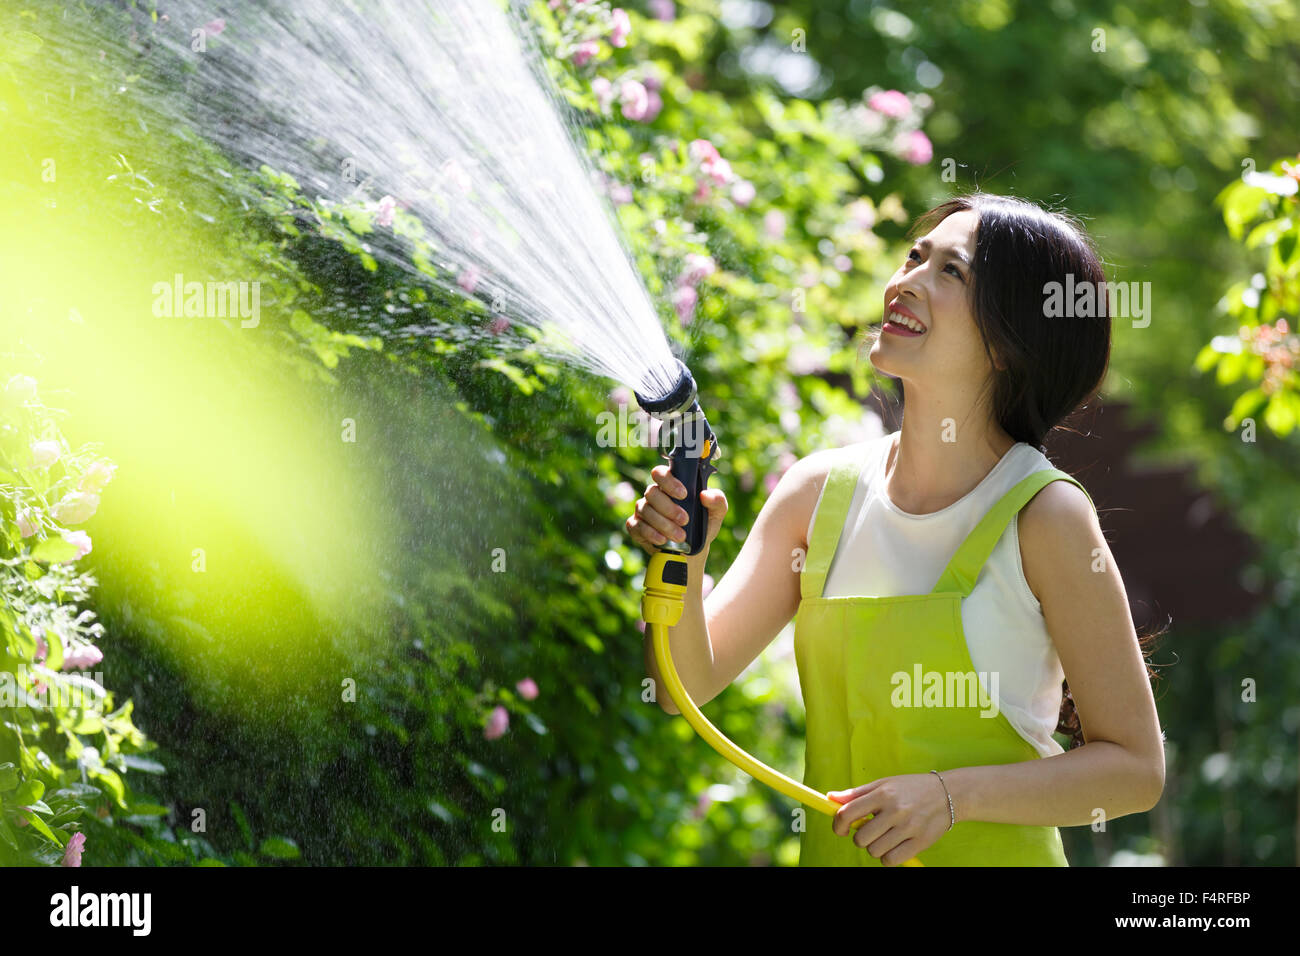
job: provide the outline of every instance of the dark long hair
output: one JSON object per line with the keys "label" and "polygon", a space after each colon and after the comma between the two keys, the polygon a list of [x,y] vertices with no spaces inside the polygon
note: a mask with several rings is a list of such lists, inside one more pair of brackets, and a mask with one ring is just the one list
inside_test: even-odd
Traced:
{"label": "dark long hair", "polygon": [[[992,390],[991,407],[997,422],[1013,439],[1041,449],[1048,433],[1067,424],[1096,399],[1110,360],[1111,330],[1105,271],[1095,246],[1079,219],[1021,199],[976,191],[949,199],[920,216],[907,236],[910,240],[926,233],[950,214],[971,209],[979,216],[970,292],[974,317],[994,372],[984,391]],[[1091,315],[1052,317],[1046,307],[1048,283],[1059,283],[1063,290],[1089,283],[1097,291]],[[1056,731],[1069,737],[1069,750],[1085,743],[1079,717],[1066,680]],[[1149,678],[1159,678],[1149,661],[1151,643],[1164,631],[1139,637]]]}

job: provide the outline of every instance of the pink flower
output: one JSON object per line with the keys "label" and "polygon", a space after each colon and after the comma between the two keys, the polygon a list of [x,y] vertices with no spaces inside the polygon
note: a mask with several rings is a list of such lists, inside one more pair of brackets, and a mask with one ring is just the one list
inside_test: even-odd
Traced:
{"label": "pink flower", "polygon": [[718,151],[708,140],[702,139],[695,139],[689,145],[688,150],[689,156],[697,162],[702,164],[707,161],[717,161],[720,157]]}
{"label": "pink flower", "polygon": [[598,76],[592,80],[592,90],[596,97],[599,108],[602,113],[606,113],[615,98],[615,93],[611,81],[604,77]]}
{"label": "pink flower", "polygon": [[92,644],[84,644],[75,648],[65,655],[62,667],[63,670],[75,669],[82,670],[99,663],[103,660],[103,654],[99,647]]}
{"label": "pink flower", "polygon": [[35,466],[39,468],[46,468],[58,461],[61,455],[61,446],[57,441],[47,440],[33,443],[30,447]]}
{"label": "pink flower", "polygon": [[71,525],[80,524],[91,518],[97,509],[100,499],[97,494],[86,492],[70,492],[60,501],[51,508],[51,514],[57,520],[65,524]]}
{"label": "pink flower", "polygon": [[787,226],[787,220],[784,214],[778,210],[770,210],[764,217],[764,231],[771,238],[783,238]]}
{"label": "pink flower", "polygon": [[756,190],[754,186],[750,181],[741,179],[737,181],[733,186],[731,192],[731,197],[734,202],[741,207],[745,207],[755,198]]}
{"label": "pink flower", "polygon": [[498,739],[506,733],[509,725],[509,714],[504,706],[498,705],[489,714],[484,731],[484,739],[493,740]]}
{"label": "pink flower", "polygon": [[588,40],[577,44],[571,56],[572,61],[576,67],[582,67],[594,57],[599,51],[599,46],[597,42],[593,40]]}
{"label": "pink flower", "polygon": [[673,291],[672,302],[680,320],[684,325],[689,324],[699,296],[691,285],[680,285]]}
{"label": "pink flower", "polygon": [[640,619],[636,623],[637,628],[640,632],[645,633],[646,629],[646,624],[644,620]]}
{"label": "pink flower", "polygon": [[609,196],[616,206],[626,205],[632,202],[634,197],[630,185],[613,182],[609,188]]}
{"label": "pink flower", "polygon": [[475,267],[471,265],[460,270],[457,279],[457,283],[460,288],[468,294],[473,293],[480,279],[480,271]]}
{"label": "pink flower", "polygon": [[72,560],[77,560],[91,552],[92,548],[91,539],[85,531],[66,531],[62,533],[63,539],[77,548],[77,554]]}
{"label": "pink flower", "polygon": [[899,119],[907,117],[911,111],[911,105],[906,95],[896,89],[882,92],[878,92],[871,96],[867,103],[868,107],[884,115]]}
{"label": "pink flower", "polygon": [[900,138],[901,151],[905,160],[916,165],[922,165],[928,163],[934,154],[931,142],[923,132],[915,130]]}
{"label": "pink flower", "polygon": [[539,694],[539,690],[537,685],[531,677],[527,677],[516,684],[516,689],[523,698],[527,700],[533,700],[537,698]]}
{"label": "pink flower", "polygon": [[621,48],[626,46],[627,38],[631,31],[630,19],[626,11],[621,8],[614,8],[612,12],[612,20],[613,24],[610,36],[611,45]]}
{"label": "pink flower", "polygon": [[80,867],[82,855],[86,839],[85,834],[77,831],[70,839],[65,849],[62,865],[66,867]]}
{"label": "pink flower", "polygon": [[768,472],[764,478],[764,488],[768,495],[772,494],[775,490],[780,480],[780,475],[776,472]]}
{"label": "pink flower", "polygon": [[632,390],[625,385],[619,385],[609,392],[608,399],[616,408],[623,405],[630,405],[634,397]]}
{"label": "pink flower", "polygon": [[722,158],[700,164],[702,169],[713,180],[716,185],[725,185],[733,179],[733,173],[729,161]]}
{"label": "pink flower", "polygon": [[28,537],[34,534],[40,528],[39,519],[35,510],[29,508],[19,511],[16,516],[17,523],[19,528],[21,537]]}
{"label": "pink flower", "polygon": [[24,375],[14,375],[5,386],[5,391],[12,399],[20,404],[35,398],[37,389],[37,383],[35,379]]}
{"label": "pink flower", "polygon": [[675,3],[671,0],[648,0],[647,5],[648,10],[655,19],[665,22],[672,21],[675,17]]}
{"label": "pink flower", "polygon": [[203,29],[207,35],[214,36],[219,34],[224,31],[226,24],[223,18],[216,18],[204,25]]}
{"label": "pink flower", "polygon": [[101,493],[106,485],[113,477],[117,469],[117,465],[104,461],[96,461],[89,468],[79,484],[81,490],[94,493]]}
{"label": "pink flower", "polygon": [[692,253],[688,253],[685,258],[685,266],[678,279],[678,284],[689,285],[694,285],[703,279],[713,275],[716,271],[716,262],[711,256]]}
{"label": "pink flower", "polygon": [[396,200],[390,195],[385,195],[377,202],[377,210],[375,224],[382,227],[391,227],[393,223],[393,219],[396,206]]}
{"label": "pink flower", "polygon": [[662,110],[663,106],[663,101],[661,95],[655,90],[647,87],[647,105],[645,114],[641,122],[647,123],[652,122]]}
{"label": "pink flower", "polygon": [[870,229],[875,225],[876,219],[875,211],[870,203],[863,199],[858,199],[848,205],[845,210],[849,215],[850,221],[860,228],[865,229]]}
{"label": "pink flower", "polygon": [[494,334],[500,334],[509,329],[511,324],[507,318],[498,315],[494,317],[493,321],[488,326],[489,330]]}
{"label": "pink flower", "polygon": [[634,80],[628,80],[622,84],[620,92],[620,99],[623,115],[634,121],[643,121],[647,115],[649,104],[647,91],[643,84]]}

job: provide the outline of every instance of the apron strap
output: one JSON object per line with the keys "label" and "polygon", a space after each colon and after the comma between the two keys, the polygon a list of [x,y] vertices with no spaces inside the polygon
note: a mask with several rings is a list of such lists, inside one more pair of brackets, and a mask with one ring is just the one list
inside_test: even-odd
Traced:
{"label": "apron strap", "polygon": [[1064,471],[1051,468],[1032,473],[1009,490],[988,512],[957,550],[936,585],[933,593],[948,592],[959,592],[963,598],[969,596],[974,587],[980,572],[1009,523],[1016,518],[1020,510],[1046,485],[1057,480],[1067,480],[1079,487],[1087,496],[1095,511],[1096,506],[1081,483]]}
{"label": "apron strap", "polygon": [[[809,546],[800,580],[801,598],[821,598],[830,565],[837,548],[860,475],[864,465],[864,460],[847,459],[833,465],[825,482],[817,508]],[[872,447],[868,442],[868,450]]]}

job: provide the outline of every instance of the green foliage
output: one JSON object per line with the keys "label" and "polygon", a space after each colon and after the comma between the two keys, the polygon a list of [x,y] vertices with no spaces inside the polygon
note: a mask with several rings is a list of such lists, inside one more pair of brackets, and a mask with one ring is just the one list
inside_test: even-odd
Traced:
{"label": "green foliage", "polygon": [[1238,325],[1237,336],[1217,336],[1196,355],[1195,368],[1202,373],[1213,372],[1218,385],[1232,385],[1244,379],[1255,384],[1236,398],[1223,427],[1233,431],[1262,411],[1263,422],[1276,436],[1286,436],[1300,424],[1300,337],[1294,329],[1300,316],[1300,218],[1297,214],[1297,189],[1300,185],[1300,168],[1278,159],[1267,174],[1250,171],[1224,189],[1217,198],[1230,235],[1263,259],[1263,270],[1230,286],[1219,305]]}

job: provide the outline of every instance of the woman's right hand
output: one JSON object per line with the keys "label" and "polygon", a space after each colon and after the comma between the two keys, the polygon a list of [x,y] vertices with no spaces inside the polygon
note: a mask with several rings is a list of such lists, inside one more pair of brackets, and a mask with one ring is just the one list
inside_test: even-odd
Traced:
{"label": "woman's right hand", "polygon": [[[652,481],[647,487],[645,495],[636,502],[634,515],[625,524],[628,535],[643,549],[652,554],[670,539],[681,542],[685,539],[684,525],[688,517],[682,503],[686,489],[670,474],[670,464],[661,464],[651,470]],[[725,494],[719,489],[707,489],[700,493],[700,500],[708,513],[708,527],[705,540],[706,549],[716,536],[728,509]]]}

